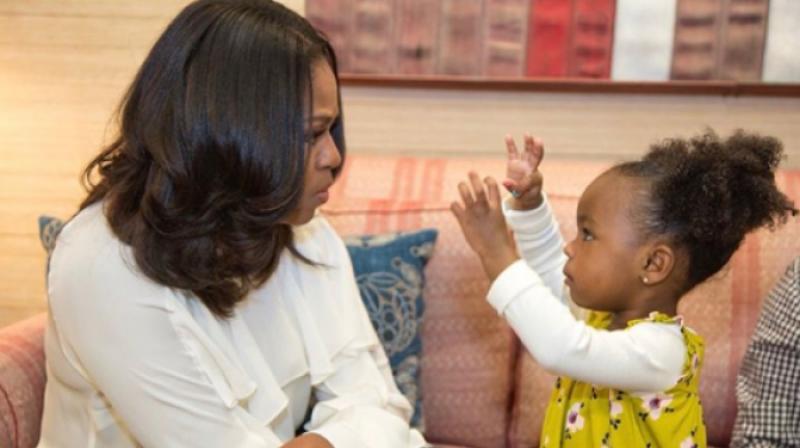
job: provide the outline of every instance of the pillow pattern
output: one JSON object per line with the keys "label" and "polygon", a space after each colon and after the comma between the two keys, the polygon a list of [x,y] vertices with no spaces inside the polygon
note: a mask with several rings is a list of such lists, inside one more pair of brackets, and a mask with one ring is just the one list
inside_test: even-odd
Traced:
{"label": "pillow pattern", "polygon": [[[352,261],[357,284],[371,321],[389,358],[393,376],[400,390],[409,401],[414,409],[411,423],[416,429],[424,430],[422,403],[420,391],[421,327],[424,305],[422,294],[424,283],[424,267],[431,258],[438,232],[432,229],[426,229],[422,231],[376,235],[350,236],[344,239]],[[41,215],[38,221],[40,241],[49,256],[55,246],[57,236],[65,223],[61,219]]]}
{"label": "pillow pattern", "polygon": [[56,241],[58,235],[65,223],[60,219],[44,215],[39,217],[38,221],[40,241],[49,256],[54,248]]}
{"label": "pillow pattern", "polygon": [[351,257],[358,287],[369,316],[389,359],[394,378],[400,390],[409,401],[414,410],[410,425],[424,431],[422,402],[420,390],[420,363],[422,354],[421,337],[421,327],[424,310],[423,290],[424,286],[424,267],[431,258],[438,233],[435,229],[425,229],[420,231],[377,235],[351,236],[344,239]]}

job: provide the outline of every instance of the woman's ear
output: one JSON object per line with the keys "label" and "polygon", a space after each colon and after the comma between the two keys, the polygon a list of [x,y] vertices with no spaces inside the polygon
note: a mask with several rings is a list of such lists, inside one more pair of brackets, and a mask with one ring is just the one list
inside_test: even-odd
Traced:
{"label": "woman's ear", "polygon": [[640,277],[643,283],[649,285],[654,285],[662,282],[669,278],[675,267],[676,258],[674,250],[668,245],[663,243],[658,243],[649,247],[646,252],[644,258],[641,268]]}

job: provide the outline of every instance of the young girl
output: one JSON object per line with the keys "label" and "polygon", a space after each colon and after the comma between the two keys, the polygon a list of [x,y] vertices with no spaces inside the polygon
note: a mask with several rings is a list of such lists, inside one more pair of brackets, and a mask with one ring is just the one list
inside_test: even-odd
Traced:
{"label": "young girl", "polygon": [[[558,376],[545,419],[540,446],[687,447],[706,447],[706,436],[698,390],[699,371],[703,356],[703,340],[677,317],[677,303],[689,290],[722,269],[749,231],[786,220],[788,214],[798,213],[791,201],[775,188],[774,175],[783,151],[778,140],[740,132],[723,141],[711,131],[690,140],[674,139],[653,146],[641,161],[621,163],[602,174],[585,189],[577,208],[578,235],[565,248],[542,188],[542,177],[537,168],[543,156],[542,143],[526,135],[524,152],[519,153],[510,137],[505,140],[508,148],[508,178],[503,182],[514,197],[501,203],[498,185],[491,177],[482,182],[474,172],[458,186],[463,202],[451,206],[471,247],[477,252],[492,283],[487,300],[504,316],[540,365]],[[577,320],[570,311],[571,302],[587,311],[585,322]],[[523,260],[519,260],[507,226],[512,229]]]}

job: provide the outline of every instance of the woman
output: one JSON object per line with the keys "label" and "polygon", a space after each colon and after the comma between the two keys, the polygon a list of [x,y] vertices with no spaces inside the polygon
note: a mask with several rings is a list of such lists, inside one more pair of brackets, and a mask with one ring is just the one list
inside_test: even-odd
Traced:
{"label": "woman", "polygon": [[335,57],[332,48],[303,18],[271,0],[202,0],[189,5],[174,19],[152,49],[122,103],[120,136],[85,169],[90,191],[78,214],[63,228],[50,262],[49,291],[50,319],[45,338],[48,376],[40,446],[269,447],[418,447],[425,443],[407,424],[412,409],[394,385],[386,359],[360,301],[345,247],[329,225],[314,212],[324,201],[345,157]]}

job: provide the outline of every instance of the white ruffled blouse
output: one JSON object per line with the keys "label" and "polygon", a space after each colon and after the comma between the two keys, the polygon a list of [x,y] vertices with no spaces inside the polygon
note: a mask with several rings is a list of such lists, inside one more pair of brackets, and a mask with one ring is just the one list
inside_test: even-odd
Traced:
{"label": "white ruffled blouse", "polygon": [[330,225],[321,216],[295,229],[296,246],[301,253],[322,265],[310,267],[285,252],[272,278],[238,306],[231,319],[219,319],[191,294],[156,284],[138,272],[129,247],[121,243],[110,230],[99,203],[81,212],[63,228],[51,259],[48,286],[50,317],[45,338],[48,379],[40,447],[278,447],[292,439],[305,420],[305,430],[320,434],[337,447],[401,448],[426,446],[420,434],[408,426],[412,408],[393,382],[388,362],[360,300],[346,249]]}

